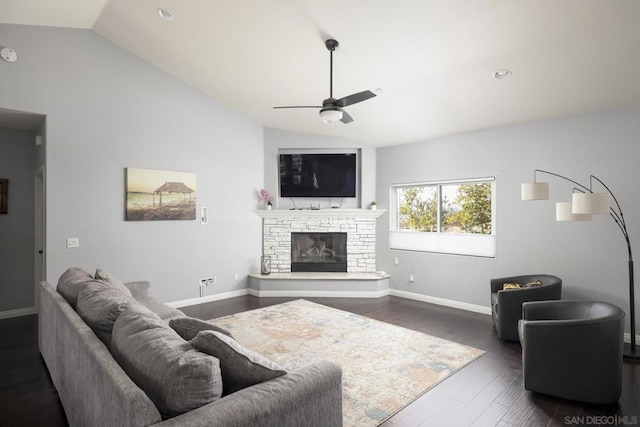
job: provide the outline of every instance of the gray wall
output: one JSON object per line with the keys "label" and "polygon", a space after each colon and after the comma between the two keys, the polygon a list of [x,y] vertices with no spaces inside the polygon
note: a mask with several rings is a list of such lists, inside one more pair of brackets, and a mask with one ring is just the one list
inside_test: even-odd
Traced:
{"label": "gray wall", "polygon": [[[251,211],[259,206],[253,194],[262,187],[263,163],[262,127],[90,31],[28,26],[0,25],[0,44],[10,46],[18,52],[19,60],[15,63],[0,62],[0,108],[47,114],[46,138],[47,190],[47,279],[54,284],[66,267],[77,266],[92,271],[101,266],[123,280],[147,279],[152,282],[154,293],[164,302],[199,297],[198,277],[217,276],[218,284],[206,293],[234,291],[246,287],[246,273],[257,271],[260,252],[260,221]],[[198,207],[209,206],[209,225],[202,225],[197,221],[124,222],[124,180],[126,167],[196,172],[198,184]],[[79,237],[80,248],[65,249],[66,237]],[[240,273],[240,280],[234,280],[234,272]]]}
{"label": "gray wall", "polygon": [[[356,198],[344,198],[342,208],[354,208],[367,207],[371,201],[375,200],[376,178],[376,148],[366,144],[339,138],[307,135],[269,128],[264,129],[264,177],[265,189],[276,198],[279,192],[278,169],[278,149],[312,149],[317,150],[346,149],[360,149],[360,188]],[[290,198],[276,199],[275,208],[282,209],[291,209],[293,205]],[[296,205],[300,207],[309,208],[309,202],[317,205],[318,199],[307,200],[296,198]],[[329,200],[321,197],[320,202],[322,209],[329,207]],[[336,206],[340,201],[335,199],[331,202]]]}
{"label": "gray wall", "polygon": [[[565,181],[552,177],[540,176],[550,183],[550,201],[524,202],[520,200],[520,183],[532,181],[534,168],[552,171],[588,185],[590,173],[600,177],[616,195],[625,213],[634,253],[640,253],[640,201],[638,160],[640,156],[640,106],[466,134],[423,142],[382,148],[377,153],[377,194],[383,208],[389,208],[389,185],[395,183],[492,176],[496,176],[496,259],[389,250],[388,239],[389,221],[378,223],[378,268],[393,274],[393,288],[409,292],[489,307],[489,278],[543,272],[557,275],[564,280],[563,297],[592,299],[608,301],[628,310],[627,248],[622,234],[609,216],[598,216],[591,222],[555,222],[555,201],[570,201],[572,186]],[[415,284],[408,284],[409,273],[415,275]],[[393,257],[399,257],[399,265],[393,265]]]}
{"label": "gray wall", "polygon": [[35,132],[0,128],[0,179],[9,179],[8,213],[0,215],[0,312],[23,309],[33,307],[34,295],[34,173],[36,166]]}

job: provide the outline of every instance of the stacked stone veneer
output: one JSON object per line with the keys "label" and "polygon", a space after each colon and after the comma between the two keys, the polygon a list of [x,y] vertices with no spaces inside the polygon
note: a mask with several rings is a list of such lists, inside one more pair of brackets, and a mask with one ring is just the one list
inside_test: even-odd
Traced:
{"label": "stacked stone veneer", "polygon": [[351,215],[346,216],[298,216],[268,217],[263,218],[263,255],[271,257],[271,272],[291,272],[291,232],[347,232],[347,272],[374,272],[376,268],[375,243],[376,223],[376,217]]}

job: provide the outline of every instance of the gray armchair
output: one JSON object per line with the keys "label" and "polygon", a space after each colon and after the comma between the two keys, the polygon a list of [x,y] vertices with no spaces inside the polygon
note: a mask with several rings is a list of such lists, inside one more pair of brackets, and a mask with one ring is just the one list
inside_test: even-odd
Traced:
{"label": "gray armchair", "polygon": [[617,306],[603,302],[581,301],[544,301],[523,303],[523,319],[519,321],[519,334],[522,347],[522,358],[525,389],[566,399],[595,404],[607,404],[616,402],[621,395],[624,318],[625,312]]}
{"label": "gray armchair", "polygon": [[[558,300],[561,298],[562,280],[556,276],[544,274],[535,274],[531,275],[524,275],[490,279],[491,293],[492,316],[497,334],[500,339],[513,341],[518,341],[518,322],[522,316],[522,303],[528,301]],[[505,283],[517,283],[522,285],[528,283],[534,282],[539,280],[543,285],[522,289],[502,290]]]}

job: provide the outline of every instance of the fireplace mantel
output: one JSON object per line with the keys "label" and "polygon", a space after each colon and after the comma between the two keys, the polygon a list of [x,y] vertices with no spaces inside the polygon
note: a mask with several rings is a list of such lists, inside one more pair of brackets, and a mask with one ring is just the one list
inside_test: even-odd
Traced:
{"label": "fireplace mantel", "polygon": [[256,210],[252,211],[261,218],[303,217],[370,217],[377,218],[384,214],[386,210],[354,209],[321,209],[317,210],[305,209],[294,209],[292,210]]}

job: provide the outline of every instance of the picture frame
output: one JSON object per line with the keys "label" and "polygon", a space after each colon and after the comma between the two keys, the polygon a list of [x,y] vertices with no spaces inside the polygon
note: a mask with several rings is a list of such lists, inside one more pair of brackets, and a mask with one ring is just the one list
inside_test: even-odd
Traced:
{"label": "picture frame", "polygon": [[7,214],[8,212],[8,190],[9,180],[7,179],[0,179],[0,214]]}
{"label": "picture frame", "polygon": [[130,221],[186,220],[196,220],[196,174],[191,172],[183,172],[134,168],[125,168],[126,193],[125,220]]}

